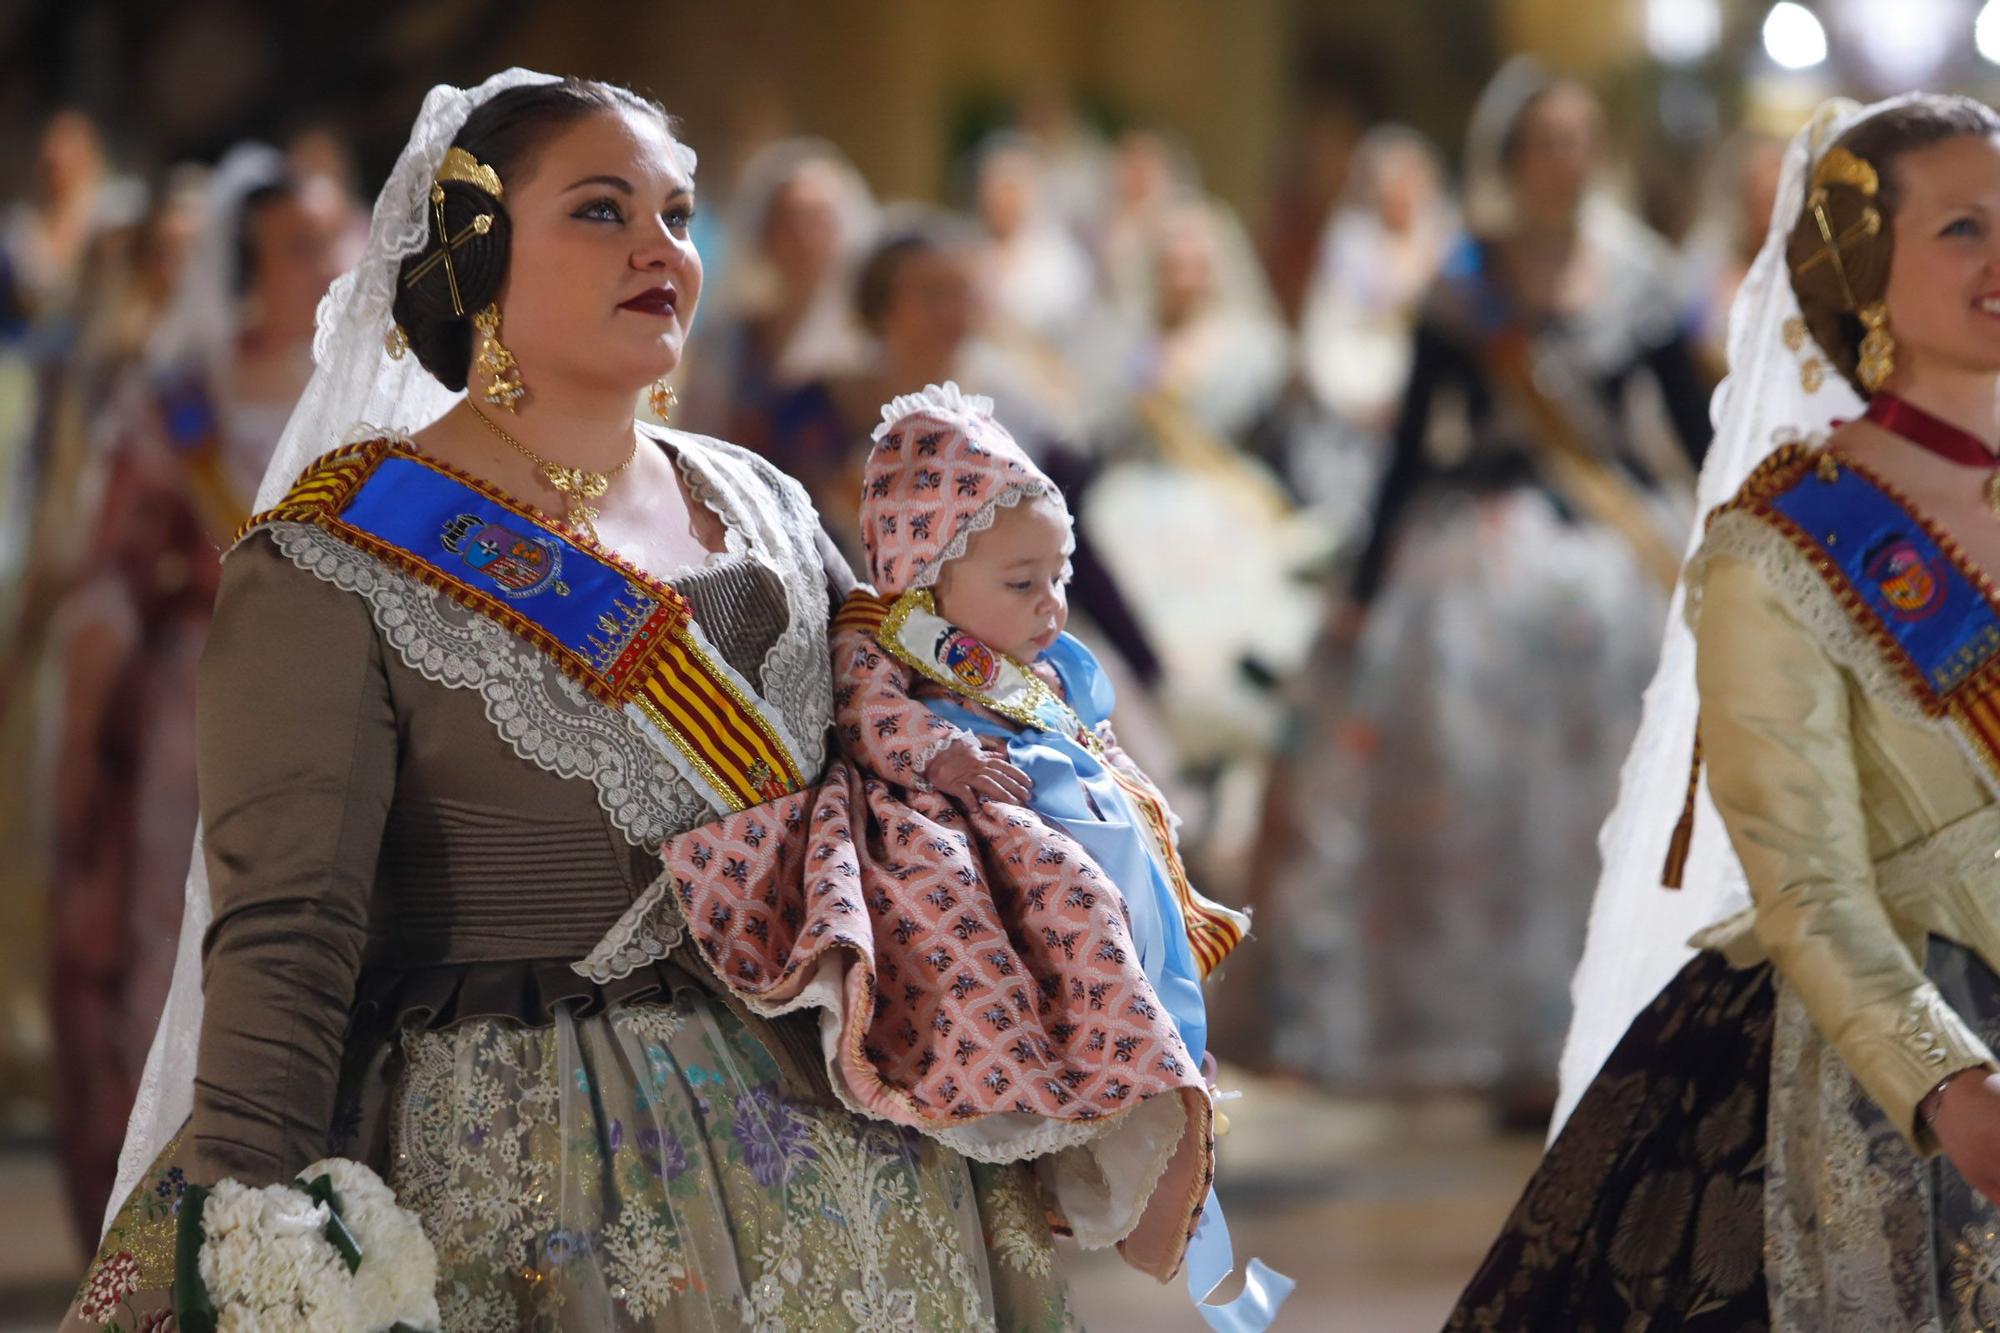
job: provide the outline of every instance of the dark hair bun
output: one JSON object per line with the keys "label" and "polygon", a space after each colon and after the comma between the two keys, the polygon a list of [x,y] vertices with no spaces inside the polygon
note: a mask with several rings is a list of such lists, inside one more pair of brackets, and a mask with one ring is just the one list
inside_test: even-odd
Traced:
{"label": "dark hair bun", "polygon": [[1859,346],[1866,332],[1858,312],[1884,296],[1893,249],[1891,221],[1881,213],[1879,196],[1870,196],[1851,184],[1836,182],[1823,186],[1816,194],[1836,244],[1830,247],[1819,228],[1819,219],[1810,200],[1788,236],[1787,257],[1793,288],[1809,331],[1834,367],[1865,399],[1869,395],[1858,375]]}
{"label": "dark hair bun", "polygon": [[[429,208],[429,236],[423,249],[402,261],[393,308],[394,320],[402,327],[419,362],[446,388],[459,391],[466,387],[473,349],[472,317],[496,300],[506,272],[510,230],[509,218],[499,200],[480,187],[450,179],[436,186],[443,192],[444,237],[439,234],[436,206]],[[448,263],[442,256],[448,237],[452,242]]]}

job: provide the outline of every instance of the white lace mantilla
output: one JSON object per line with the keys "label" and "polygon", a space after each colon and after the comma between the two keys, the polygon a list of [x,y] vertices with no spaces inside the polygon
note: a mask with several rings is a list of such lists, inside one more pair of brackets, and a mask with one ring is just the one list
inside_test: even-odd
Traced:
{"label": "white lace mantilla", "polygon": [[[406,665],[440,686],[478,690],[495,731],[521,758],[561,777],[590,781],[612,823],[631,843],[647,850],[714,817],[711,805],[630,718],[591,697],[544,654],[492,620],[310,524],[274,523],[265,526],[278,549],[304,571],[363,597],[386,643]],[[691,493],[724,523],[728,552],[758,559],[782,576],[788,609],[787,627],[768,651],[759,672],[759,690],[795,739],[801,764],[811,774],[823,767],[833,699],[825,643],[829,599],[816,541],[817,515],[797,484],[734,445],[670,432],[673,454]],[[670,906],[661,919],[621,923],[648,957],[661,957],[680,937]]]}

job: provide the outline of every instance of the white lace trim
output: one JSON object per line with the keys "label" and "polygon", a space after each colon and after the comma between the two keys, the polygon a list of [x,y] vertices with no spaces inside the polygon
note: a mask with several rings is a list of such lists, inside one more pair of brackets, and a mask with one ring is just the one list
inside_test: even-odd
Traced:
{"label": "white lace trim", "polygon": [[[559,776],[591,781],[612,824],[634,845],[653,850],[669,837],[713,818],[710,805],[635,723],[597,701],[540,653],[497,624],[311,525],[275,523],[266,526],[279,550],[303,570],[364,598],[386,642],[409,667],[440,686],[480,690],[490,723],[521,758]],[[723,522],[728,553],[757,559],[778,573],[785,587],[789,623],[766,655],[760,672],[764,697],[784,719],[803,767],[815,774],[823,764],[833,700],[824,644],[828,596],[816,546],[817,516],[794,484],[767,469],[768,480],[729,454],[734,446],[671,432],[674,457],[692,494]],[[631,938],[663,939],[674,933],[674,921],[632,922]],[[408,438],[357,428],[352,438]]]}
{"label": "white lace trim", "polygon": [[[1037,1159],[1037,1172],[1061,1208],[1076,1243],[1083,1249],[1105,1248],[1126,1239],[1137,1226],[1173,1160],[1183,1134],[1192,1128],[1187,1122],[1184,1103],[1178,1096],[1161,1096],[1134,1110],[1124,1121],[1130,1161],[1117,1171],[1125,1181],[1113,1181],[1108,1177],[1115,1161],[1105,1140]],[[1129,1214],[1094,1210],[1076,1202],[1081,1192],[1085,1198],[1101,1189],[1110,1195],[1135,1201]],[[1165,1109],[1170,1107],[1181,1114],[1170,1116]]]}
{"label": "white lace trim", "polygon": [[673,891],[670,873],[663,871],[634,902],[647,904],[643,910],[627,910],[583,961],[572,964],[572,969],[598,985],[608,984],[651,962],[664,959],[686,940],[685,921]]}
{"label": "white lace trim", "polygon": [[896,396],[881,409],[881,421],[872,433],[871,440],[878,443],[906,418],[922,415],[967,426],[993,418],[994,401],[989,397],[964,393],[954,380],[927,386],[919,393]]}
{"label": "white lace trim", "polygon": [[[1066,504],[1060,492],[1051,481],[1042,480],[1015,484],[1004,489],[967,517],[944,547],[918,570],[909,586],[913,588],[934,587],[945,565],[965,555],[973,536],[990,529],[996,523],[1000,508],[1013,508],[1029,500],[1046,496]],[[1073,526],[1063,551],[1066,557],[1074,553],[1075,540]]]}
{"label": "white lace trim", "polygon": [[1913,1215],[1928,1221],[1935,1208],[1930,1175],[1901,1139],[1874,1133],[1863,1108],[1869,1105],[1847,1067],[1817,1031],[1795,989],[1780,976],[1776,981],[1764,1214],[1772,1328],[1792,1333],[1836,1327],[1843,1329],[1906,1327],[1911,1305],[1926,1305],[1932,1267],[1895,1264],[1896,1239],[1884,1223]]}
{"label": "white lace trim", "polygon": [[917,790],[928,791],[933,789],[925,774],[928,764],[945,751],[963,742],[977,747],[978,739],[971,731],[955,726],[948,732],[932,739],[916,751],[911,762],[912,781],[910,785]]}
{"label": "white lace trim", "polygon": [[653,849],[678,830],[694,826],[710,816],[704,799],[624,717],[594,700],[542,654],[487,617],[457,604],[409,575],[389,567],[320,528],[291,522],[265,526],[278,550],[304,571],[364,599],[385,641],[408,667],[439,686],[478,690],[495,731],[521,758],[560,777],[589,780],[613,825],[635,846]]}

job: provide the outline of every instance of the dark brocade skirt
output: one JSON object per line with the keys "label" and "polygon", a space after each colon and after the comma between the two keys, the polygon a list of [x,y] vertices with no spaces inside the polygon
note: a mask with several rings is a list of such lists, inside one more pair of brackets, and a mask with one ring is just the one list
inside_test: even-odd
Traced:
{"label": "dark brocade skirt", "polygon": [[1769,1327],[1761,1249],[1765,1127],[1775,1008],[1771,968],[1734,970],[1719,955],[1704,953],[1688,965],[1633,1022],[1550,1149],[1447,1323],[1447,1330],[1616,1330],[1653,1327],[1730,1332]]}
{"label": "dark brocade skirt", "polygon": [[[1994,1328],[2000,1314],[2000,1212],[1968,1187],[1945,1158],[1919,1158],[1810,1024],[1797,997],[1767,965],[1734,970],[1718,954],[1704,953],[1688,964],[1633,1023],[1554,1142],[1445,1326],[1456,1330],[1637,1333],[1641,1330],[1858,1332],[1915,1329],[1944,1333]],[[1967,949],[1933,937],[1926,970],[1947,1000],[1992,1044],[2000,1039],[2000,979]]]}

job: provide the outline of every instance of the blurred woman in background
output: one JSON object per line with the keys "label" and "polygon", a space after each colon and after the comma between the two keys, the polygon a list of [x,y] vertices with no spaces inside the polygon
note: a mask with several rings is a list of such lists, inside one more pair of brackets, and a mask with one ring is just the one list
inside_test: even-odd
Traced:
{"label": "blurred woman in background", "polygon": [[216,171],[188,267],[145,361],[116,394],[102,421],[101,497],[88,523],[81,582],[57,613],[52,652],[59,704],[47,750],[54,764],[54,847],[49,902],[56,1133],[79,1234],[92,1234],[110,1189],[127,1115],[168,984],[188,858],[186,830],[195,822],[195,675],[220,575],[219,554],[245,517],[272,449],[311,371],[311,343],[318,300],[346,262],[347,211],[331,182],[298,180],[275,149],[252,143],[232,150]]}
{"label": "blurred woman in background", "polygon": [[713,297],[716,308],[696,345],[683,378],[685,402],[676,417],[691,426],[764,453],[774,445],[774,413],[785,396],[816,377],[848,375],[859,369],[867,353],[866,335],[852,316],[850,297],[856,267],[874,238],[877,222],[875,202],[865,181],[836,147],[820,139],[788,139],[763,147],[745,164],[730,211],[731,236],[724,249],[729,261]]}
{"label": "blurred woman in background", "polygon": [[[1451,253],[1416,331],[1412,366],[1369,536],[1317,664],[1306,673],[1296,752],[1271,778],[1263,868],[1252,880],[1267,904],[1268,1012],[1279,1014],[1275,1060],[1338,1086],[1372,1091],[1481,1090],[1507,1121],[1534,1124],[1547,1115],[1597,859],[1595,839],[1635,725],[1687,516],[1660,477],[1684,476],[1707,442],[1706,399],[1675,313],[1673,274],[1665,244],[1595,193],[1601,112],[1589,91],[1518,60],[1499,73],[1475,112],[1468,148],[1472,234]],[[1627,409],[1627,387],[1641,378],[1656,385],[1683,453],[1648,451],[1645,416]]]}
{"label": "blurred woman in background", "polygon": [[1707,377],[1719,380],[1725,366],[1729,315],[1738,289],[1763,243],[1765,228],[1775,202],[1785,145],[1783,139],[1748,127],[1729,136],[1719,148],[1708,173],[1707,204],[1683,245],[1694,338]]}
{"label": "blurred woman in background", "polygon": [[1239,761],[1264,760],[1276,722],[1275,698],[1261,681],[1299,667],[1318,615],[1319,599],[1292,572],[1304,559],[1290,502],[1276,478],[1245,447],[1268,421],[1291,369],[1291,344],[1254,253],[1233,213],[1217,201],[1191,197],[1164,206],[1151,221],[1145,244],[1151,267],[1141,323],[1127,330],[1119,361],[1122,374],[1109,388],[1095,448],[1103,468],[1080,505],[1080,527],[1103,553],[1165,663],[1162,686],[1168,722],[1184,767],[1215,773]]}
{"label": "blurred woman in background", "polygon": [[1288,452],[1286,470],[1295,487],[1347,535],[1361,530],[1409,378],[1417,321],[1459,227],[1442,160],[1428,140],[1406,126],[1388,125],[1371,130],[1357,149],[1343,200],[1327,226],[1300,319],[1298,361],[1312,411],[1307,417],[1313,438]]}

